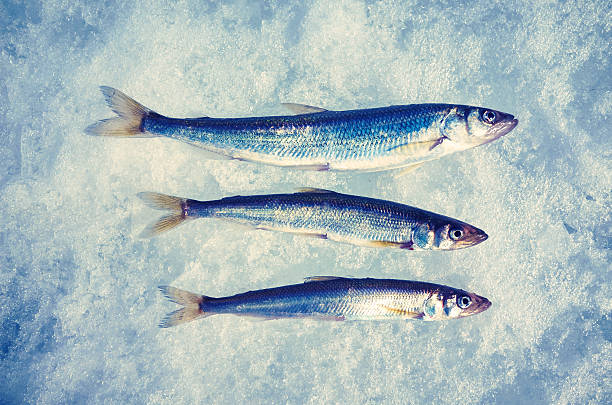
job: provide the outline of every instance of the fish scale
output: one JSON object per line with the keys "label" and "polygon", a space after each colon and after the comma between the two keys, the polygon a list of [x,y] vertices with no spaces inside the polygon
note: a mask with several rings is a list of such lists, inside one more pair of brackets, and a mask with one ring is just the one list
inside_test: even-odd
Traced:
{"label": "fish scale", "polygon": [[[401,230],[402,226],[411,228],[417,223],[413,221],[400,221],[384,216],[379,207],[363,204],[358,199],[353,205],[343,199],[321,199],[317,193],[313,195],[302,193],[297,200],[289,196],[274,196],[271,205],[269,199],[258,204],[258,198],[244,198],[240,197],[221,200],[218,205],[205,204],[206,216],[211,208],[213,217],[226,217],[251,223],[256,226],[264,225],[275,226],[294,226],[298,230],[303,211],[308,211],[308,217],[312,219],[307,224],[308,230],[325,229],[341,234],[352,234],[356,224],[361,224],[368,231],[382,239],[389,229]],[[191,205],[195,216],[200,215],[199,205],[195,203]],[[405,234],[394,236],[397,241],[409,236]]]}
{"label": "fish scale", "polygon": [[[239,294],[230,297],[210,300],[202,308],[204,312],[265,315],[272,316],[284,313],[298,316],[309,313],[342,317],[350,319],[363,319],[387,317],[402,317],[397,314],[402,311],[410,312],[414,309],[418,308],[433,290],[428,286],[413,282],[404,282],[393,280],[355,279],[339,278],[331,280],[310,282],[306,283]],[[398,311],[394,312],[384,308],[384,303]]]}

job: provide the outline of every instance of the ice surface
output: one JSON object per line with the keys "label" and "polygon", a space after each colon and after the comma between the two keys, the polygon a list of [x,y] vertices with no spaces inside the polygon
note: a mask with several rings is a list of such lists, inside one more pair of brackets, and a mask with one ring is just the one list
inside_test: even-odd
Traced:
{"label": "ice surface", "polygon": [[[611,194],[612,190],[611,143],[612,84],[610,7],[595,1],[556,2],[486,1],[446,2],[408,1],[178,2],[89,2],[50,0],[0,3],[0,403],[21,403],[608,403],[612,402]],[[304,172],[208,158],[193,147],[162,139],[102,139],[85,136],[82,128],[111,114],[96,87],[103,84],[114,86],[161,113],[180,116],[243,116],[282,111],[279,102],[297,102],[338,109],[422,102],[478,104],[515,114],[521,123],[510,135],[491,144],[427,164],[406,177],[395,178],[392,173],[358,175]],[[284,234],[247,230],[212,221],[193,222],[150,241],[136,236],[158,213],[144,207],[134,194],[147,189],[202,199],[259,192],[288,192],[305,185],[401,201],[459,218],[486,230],[491,238],[479,246],[455,252],[413,252],[368,249]],[[165,331],[157,328],[158,321],[173,308],[155,288],[163,283],[214,296],[298,282],[306,275],[328,274],[419,279],[467,289],[488,297],[494,305],[484,314],[449,323],[334,323],[305,320],[258,321],[219,315]]]}

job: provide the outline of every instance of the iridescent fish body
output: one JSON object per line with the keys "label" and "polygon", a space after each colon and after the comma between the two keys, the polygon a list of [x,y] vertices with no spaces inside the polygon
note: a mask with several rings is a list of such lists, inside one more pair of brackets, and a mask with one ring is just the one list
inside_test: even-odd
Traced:
{"label": "iridescent fish body", "polygon": [[463,290],[436,284],[413,281],[369,278],[361,279],[322,276],[307,278],[304,283],[248,292],[220,298],[209,297],[195,294],[169,286],[160,287],[161,291],[172,301],[184,306],[170,314],[160,323],[160,327],[170,327],[202,317],[218,314],[230,314],[268,318],[302,318],[306,317],[327,320],[341,320],[420,319],[428,321],[453,319],[473,315],[488,309],[491,303],[485,298]]}
{"label": "iridescent fish body", "polygon": [[341,170],[374,171],[417,166],[426,161],[493,141],[511,131],[519,123],[512,115],[484,108],[449,104],[420,104],[342,111],[330,111],[315,107],[295,104],[286,104],[292,109],[301,113],[296,115],[240,118],[212,118],[208,117],[181,119],[165,117],[143,106],[116,89],[103,86],[101,89],[109,105],[119,116],[95,123],[85,130],[92,135],[130,137],[168,137],[192,144],[225,157],[273,165],[318,170]]}
{"label": "iridescent fish body", "polygon": [[488,238],[485,232],[471,225],[448,217],[395,202],[344,194],[318,189],[306,189],[299,193],[227,197],[219,200],[201,201],[148,192],[138,194],[151,208],[171,211],[169,215],[163,217],[144,231],[143,236],[152,236],[170,229],[189,219],[206,218],[217,218],[252,226],[256,228],[302,234],[364,246],[391,247],[414,250],[453,250],[475,245]]}

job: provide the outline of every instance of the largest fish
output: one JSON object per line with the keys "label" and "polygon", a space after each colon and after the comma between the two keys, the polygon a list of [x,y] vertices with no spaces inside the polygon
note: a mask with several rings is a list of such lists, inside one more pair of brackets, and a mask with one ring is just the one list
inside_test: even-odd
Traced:
{"label": "largest fish", "polygon": [[160,323],[160,327],[165,328],[215,314],[230,314],[268,318],[302,318],[307,317],[326,320],[420,319],[427,321],[455,319],[480,313],[489,308],[491,303],[488,299],[466,291],[442,285],[415,281],[367,278],[363,279],[322,276],[307,278],[303,284],[298,284],[247,292],[227,297],[215,298],[191,293],[174,287],[160,286],[161,291],[172,301],[184,307],[171,313]]}
{"label": "largest fish", "polygon": [[251,226],[255,228],[295,233],[359,245],[377,247],[393,247],[412,250],[453,250],[475,245],[487,239],[487,234],[478,228],[458,220],[410,206],[389,201],[339,193],[327,190],[309,188],[297,193],[226,197],[220,200],[202,201],[149,192],[138,194],[150,207],[171,212],[143,231],[145,237],[156,235],[179,225],[188,219],[209,218],[218,218]]}
{"label": "largest fish", "polygon": [[418,104],[343,111],[329,111],[321,108],[296,104],[287,104],[297,115],[239,118],[213,118],[207,117],[180,119],[163,116],[140,104],[123,93],[110,87],[102,86],[101,90],[109,106],[119,116],[94,123],[86,129],[86,133],[93,135],[121,137],[168,137],[189,143],[229,158],[287,167],[296,167],[315,170],[340,170],[375,171],[414,166],[433,159],[490,142],[510,132],[519,122],[512,115],[486,108],[449,104]]}

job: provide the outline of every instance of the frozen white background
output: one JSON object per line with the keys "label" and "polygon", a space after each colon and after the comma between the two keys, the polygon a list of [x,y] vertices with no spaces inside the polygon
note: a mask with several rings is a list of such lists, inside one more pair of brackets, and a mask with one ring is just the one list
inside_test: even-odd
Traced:
{"label": "frozen white background", "polygon": [[[360,1],[230,2],[182,1],[171,7],[165,1],[103,2],[9,0],[0,4],[0,403],[518,403],[610,403],[612,399],[611,201],[612,21],[610,2],[452,1]],[[115,86],[161,114],[180,116],[241,116],[282,113],[279,102],[299,102],[340,110],[431,101],[480,105],[514,114],[521,122],[513,132],[494,143],[430,163],[397,180],[391,172],[359,175],[295,171],[225,160],[211,160],[198,149],[167,139],[104,139],[85,136],[82,129],[96,120],[112,116],[96,86]],[[134,195],[145,189],[201,199],[264,192],[290,192],[305,185],[399,201],[462,219],[487,231],[491,238],[479,246],[455,252],[416,252],[362,248],[285,234],[235,228],[213,220],[193,222],[150,241],[137,238],[140,231],[160,214],[147,208]],[[478,316],[445,323],[401,322],[321,322],[309,320],[257,321],[230,316],[216,316],[171,329],[157,329],[158,320],[174,308],[155,288],[163,283],[214,296],[299,282],[304,276],[324,274],[416,279],[463,288],[488,297],[494,306]]]}

